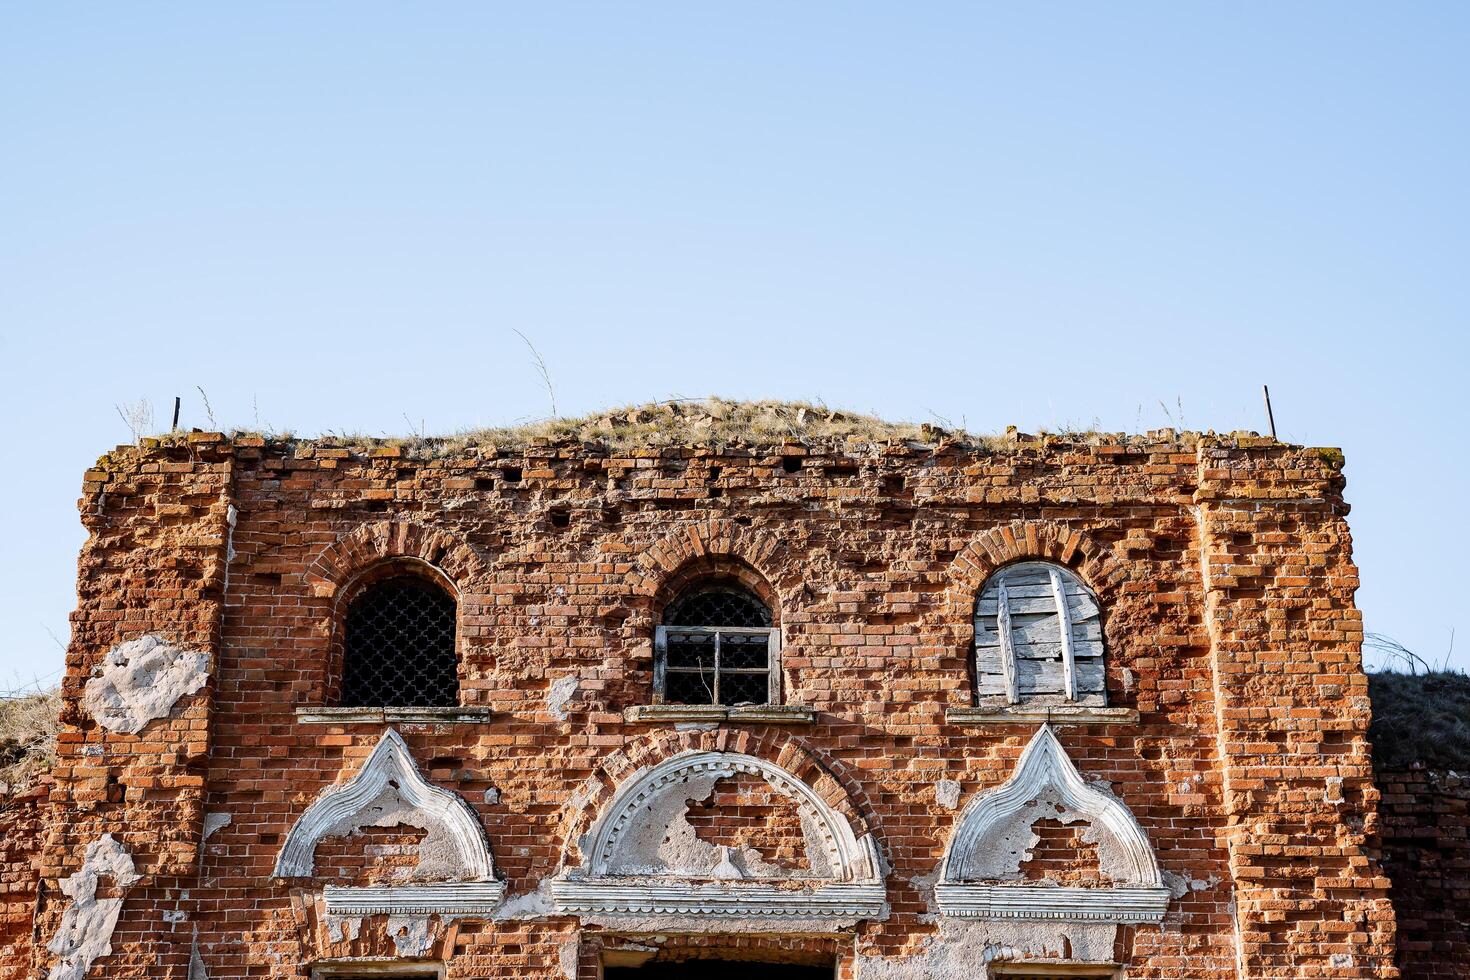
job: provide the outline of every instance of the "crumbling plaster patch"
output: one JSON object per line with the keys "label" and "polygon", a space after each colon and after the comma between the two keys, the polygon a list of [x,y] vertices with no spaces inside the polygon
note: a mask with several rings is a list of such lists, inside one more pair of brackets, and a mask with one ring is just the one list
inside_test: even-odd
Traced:
{"label": "crumbling plaster patch", "polygon": [[389,916],[385,925],[385,932],[394,944],[396,955],[400,957],[421,957],[427,953],[431,944],[430,920],[426,917],[404,916]]}
{"label": "crumbling plaster patch", "polygon": [[578,691],[580,680],[575,676],[566,676],[557,679],[550,685],[547,701],[549,713],[558,720],[567,720],[569,712],[566,707]]}
{"label": "crumbling plaster patch", "polygon": [[[854,881],[879,881],[878,857],[870,835],[858,841],[847,821],[809,787],[775,765],[741,753],[697,752],[679,754],[627,780],[582,845],[587,875],[594,877],[664,876],[686,879],[717,878],[716,869],[727,875],[732,868],[749,878]],[[749,848],[723,850],[699,838],[687,820],[688,801],[708,799],[718,781],[742,773],[757,776],[796,804],[806,845],[807,868],[797,871],[770,864]]]}
{"label": "crumbling plaster patch", "polygon": [[108,652],[98,674],[87,682],[83,695],[83,706],[102,727],[119,734],[137,734],[152,720],[167,717],[180,699],[201,689],[208,680],[210,657],[206,652],[184,650],[152,634],[119,644]]}
{"label": "crumbling plaster patch", "polygon": [[943,779],[937,782],[935,786],[935,798],[938,805],[949,810],[957,809],[962,790],[961,784],[955,780]]}
{"label": "crumbling plaster patch", "polygon": [[212,812],[205,814],[203,822],[202,840],[206,841],[218,831],[231,824],[233,816],[227,812]]}
{"label": "crumbling plaster patch", "polygon": [[1063,960],[1073,963],[1104,963],[1112,960],[1117,927],[1112,924],[1053,921],[982,921],[941,919],[938,933],[923,940],[916,951],[906,956],[889,957],[857,955],[854,974],[857,980],[968,980],[989,975],[988,964],[998,961]]}
{"label": "crumbling plaster patch", "polygon": [[357,916],[344,916],[328,915],[326,920],[328,936],[333,942],[354,941],[359,937],[364,918]]}
{"label": "crumbling plaster patch", "polygon": [[[715,772],[697,775],[652,798],[623,833],[608,860],[607,873],[614,876],[635,875],[669,876],[694,879],[803,879],[832,877],[831,861],[808,808],[797,804],[809,861],[808,869],[791,869],[765,860],[753,847],[722,847],[702,840],[688,818],[689,804],[708,800],[724,774]],[[777,785],[776,790],[790,799],[792,795]]]}
{"label": "crumbling plaster patch", "polygon": [[[110,941],[124,900],[124,893],[140,880],[131,857],[121,843],[108,833],[88,845],[81,869],[60,881],[61,891],[72,901],[64,913],[60,927],[46,948],[60,957],[48,975],[48,980],[81,980],[95,961],[112,953]],[[99,899],[96,894],[102,876],[111,877],[116,893],[113,897]]]}
{"label": "crumbling plaster patch", "polygon": [[495,870],[483,829],[469,805],[457,795],[427,782],[420,773],[408,749],[396,730],[386,731],[366,763],[350,781],[327,788],[294,824],[283,846],[274,871],[276,877],[312,877],[316,844],[324,837],[355,833],[366,827],[410,826],[427,831],[419,845],[418,861],[410,876],[417,881],[493,881]]}
{"label": "crumbling plaster patch", "polygon": [[202,958],[199,947],[198,930],[196,925],[193,934],[191,944],[189,965],[186,980],[209,980],[208,972]]}

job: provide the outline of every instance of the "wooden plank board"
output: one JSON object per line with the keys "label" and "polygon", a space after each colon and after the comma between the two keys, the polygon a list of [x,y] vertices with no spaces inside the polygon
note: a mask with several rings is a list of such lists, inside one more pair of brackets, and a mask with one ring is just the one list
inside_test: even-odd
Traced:
{"label": "wooden plank board", "polygon": [[1066,585],[1057,569],[1051,568],[1049,572],[1057,613],[1057,625],[1060,636],[1063,673],[1067,698],[1075,699],[1077,692],[1073,629],[1067,598]]}
{"label": "wooden plank board", "polygon": [[[1060,635],[1056,617],[1018,617],[1013,615],[1011,621],[1011,635],[1014,643],[1060,642]],[[1086,623],[1074,623],[1072,634],[1073,641],[1079,652],[1085,647],[1101,648],[1102,634],[1100,622],[1094,620]],[[975,643],[982,646],[995,645],[999,643],[994,620],[981,620],[976,622]]]}
{"label": "wooden plank board", "polygon": [[1019,699],[1018,670],[1012,645],[1011,616],[1006,585],[1003,578],[999,585],[997,600],[997,624],[996,629],[1000,644],[1001,669],[1004,679],[1006,696],[1011,703],[1017,703]]}
{"label": "wooden plank board", "polygon": [[[1049,595],[1034,597],[1012,597],[1010,601],[1010,611],[1012,615],[1027,614],[1055,614],[1056,609],[1054,596]],[[1098,616],[1098,608],[1090,596],[1068,595],[1069,610],[1074,621],[1094,618]],[[997,615],[997,604],[995,596],[983,596],[976,604],[975,614],[976,618],[986,617],[993,618]]]}

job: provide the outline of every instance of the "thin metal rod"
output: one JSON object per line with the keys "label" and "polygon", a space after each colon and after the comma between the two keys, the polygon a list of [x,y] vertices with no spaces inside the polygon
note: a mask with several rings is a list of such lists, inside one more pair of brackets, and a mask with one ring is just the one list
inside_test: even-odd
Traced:
{"label": "thin metal rod", "polygon": [[173,411],[171,431],[175,431],[178,429],[181,401],[181,397],[176,395]]}
{"label": "thin metal rod", "polygon": [[1263,384],[1263,393],[1270,431],[1273,440],[1277,437],[1271,400],[1268,386]]}

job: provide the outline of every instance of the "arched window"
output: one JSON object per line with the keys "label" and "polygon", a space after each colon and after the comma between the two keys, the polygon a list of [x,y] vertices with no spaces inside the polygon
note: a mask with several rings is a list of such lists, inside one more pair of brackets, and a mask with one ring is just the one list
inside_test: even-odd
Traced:
{"label": "arched window", "polygon": [[456,646],[456,599],[436,583],[415,574],[396,574],[367,584],[352,598],[345,617],[341,705],[347,707],[452,707],[459,703]]}
{"label": "arched window", "polygon": [[977,600],[974,618],[974,646],[977,692],[981,702],[1066,702],[1098,706],[1105,705],[1104,656],[1100,611],[1096,598],[1072,571],[1051,562],[1034,561],[1005,566],[987,580]]}
{"label": "arched window", "polygon": [[737,582],[709,581],[696,584],[675,598],[665,609],[662,625],[657,627],[655,659],[655,701],[660,703],[720,705],[771,704],[779,700],[779,630],[774,627],[771,611],[759,598]]}

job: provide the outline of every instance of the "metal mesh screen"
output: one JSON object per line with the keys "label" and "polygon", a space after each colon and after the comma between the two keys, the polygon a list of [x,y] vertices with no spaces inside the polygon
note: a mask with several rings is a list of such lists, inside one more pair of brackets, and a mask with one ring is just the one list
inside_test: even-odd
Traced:
{"label": "metal mesh screen", "polygon": [[772,617],[769,609],[755,596],[745,589],[729,586],[707,586],[679,596],[665,611],[663,624],[671,626],[716,627],[772,627]]}
{"label": "metal mesh screen", "polygon": [[770,610],[752,593],[735,585],[706,584],[678,597],[665,611],[663,637],[663,697],[666,703],[739,705],[771,703],[771,678],[772,616]]}
{"label": "metal mesh screen", "polygon": [[341,705],[351,707],[451,707],[458,704],[457,658],[455,648],[456,602],[447,592],[413,575],[389,578],[368,586],[352,601],[346,617],[344,663]]}

